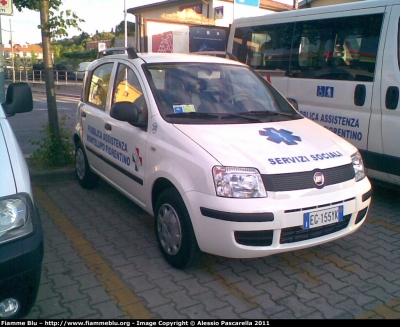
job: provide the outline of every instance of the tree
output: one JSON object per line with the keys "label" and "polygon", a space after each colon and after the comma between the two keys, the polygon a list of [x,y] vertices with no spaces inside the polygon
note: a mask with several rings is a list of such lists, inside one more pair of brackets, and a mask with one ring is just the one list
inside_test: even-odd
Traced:
{"label": "tree", "polygon": [[32,65],[37,63],[38,59],[38,57],[37,53],[33,50],[31,50],[31,55],[30,53]]}
{"label": "tree", "polygon": [[48,118],[52,151],[55,157],[53,161],[55,166],[62,166],[65,162],[64,156],[62,152],[60,130],[58,117],[55,90],[51,44],[51,39],[57,37],[69,35],[66,30],[69,27],[74,27],[80,30],[78,23],[83,21],[75,13],[70,10],[64,11],[59,10],[63,0],[14,0],[14,4],[18,11],[25,9],[40,11],[40,25],[37,27],[41,29],[42,37],[43,55],[45,78],[48,112]]}
{"label": "tree", "polygon": [[[115,27],[115,34],[116,36],[120,36],[125,34],[125,21],[121,21],[120,24]],[[128,36],[132,36],[135,35],[135,23],[129,22],[127,22],[127,28]]]}

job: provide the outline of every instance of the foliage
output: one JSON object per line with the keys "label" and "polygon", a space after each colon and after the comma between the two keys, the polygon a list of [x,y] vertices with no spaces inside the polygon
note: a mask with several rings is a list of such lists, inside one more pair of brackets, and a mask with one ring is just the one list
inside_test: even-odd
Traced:
{"label": "foliage", "polygon": [[[86,43],[91,41],[110,40],[114,43],[113,40],[117,37],[123,36],[125,32],[125,22],[121,21],[115,28],[115,33],[113,27],[110,32],[102,32],[96,31],[95,35],[90,35],[79,28],[78,24],[85,21],[78,17],[75,13],[70,10],[64,11],[58,11],[63,2],[62,0],[48,0],[50,9],[50,19],[48,28],[51,32],[50,36],[52,40],[51,44],[55,65],[67,59],[75,59],[72,65],[71,70],[80,62],[76,59],[86,60],[91,60],[95,59],[97,55],[97,51],[90,52],[86,52]],[[14,0],[13,3],[19,12],[25,9],[39,11],[39,0]],[[67,28],[72,26],[82,32],[80,34],[68,39]],[[128,32],[128,36],[134,35],[135,29],[135,24],[127,21]],[[38,25],[38,28],[40,29],[44,26]]]}
{"label": "foliage", "polygon": [[[44,0],[49,2],[49,22],[46,26],[38,25],[38,29],[47,30],[50,32],[49,37],[52,38],[63,36],[68,36],[67,28],[72,27],[77,28],[80,32],[79,23],[85,21],[78,17],[76,13],[70,10],[60,11],[60,7],[62,3],[62,0]],[[39,6],[40,0],[14,0],[13,3],[19,12],[24,8],[36,11],[39,11]]]}
{"label": "foliage", "polygon": [[66,125],[67,121],[69,118],[66,114],[62,115],[59,123],[60,135],[60,144],[56,145],[53,141],[50,129],[49,123],[43,123],[42,128],[39,132],[43,137],[38,141],[34,141],[30,140],[29,143],[32,145],[40,146],[31,156],[30,161],[35,164],[39,165],[43,167],[53,167],[57,166],[57,154],[62,153],[65,164],[71,164],[74,160],[74,147],[72,143],[72,133]]}
{"label": "foliage", "polygon": [[115,36],[113,33],[109,32],[97,32],[92,38],[93,41],[108,40],[110,40],[114,38]]}
{"label": "foliage", "polygon": [[73,27],[79,29],[78,23],[83,21],[75,13],[70,10],[64,11],[59,10],[62,0],[14,0],[15,7],[20,11],[24,8],[40,12],[40,20],[41,24],[37,27],[41,28],[45,74],[45,80],[48,109],[48,124],[44,126],[44,133],[47,135],[38,143],[39,150],[33,160],[43,160],[42,164],[46,164],[50,166],[60,166],[67,163],[72,154],[68,148],[68,143],[65,138],[65,126],[59,123],[58,116],[56,99],[54,91],[55,86],[53,72],[53,68],[51,44],[51,39],[58,36],[68,35],[66,31],[67,27]]}
{"label": "foliage", "polygon": [[[121,21],[120,24],[115,27],[115,35],[118,36],[124,36],[125,34],[125,21]],[[131,36],[135,35],[135,24],[131,22],[127,22],[127,32],[128,36]]]}

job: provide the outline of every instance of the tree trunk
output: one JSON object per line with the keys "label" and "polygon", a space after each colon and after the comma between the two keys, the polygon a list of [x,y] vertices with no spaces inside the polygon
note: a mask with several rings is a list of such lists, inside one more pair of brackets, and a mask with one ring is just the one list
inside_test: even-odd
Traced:
{"label": "tree trunk", "polygon": [[58,117],[55,89],[51,43],[50,32],[48,27],[49,19],[49,0],[39,0],[41,25],[45,27],[41,31],[42,35],[45,82],[47,99],[48,113],[48,118],[50,133],[52,144],[52,153],[55,157],[54,161],[56,166],[60,166],[64,164],[64,157],[62,152],[60,131]]}

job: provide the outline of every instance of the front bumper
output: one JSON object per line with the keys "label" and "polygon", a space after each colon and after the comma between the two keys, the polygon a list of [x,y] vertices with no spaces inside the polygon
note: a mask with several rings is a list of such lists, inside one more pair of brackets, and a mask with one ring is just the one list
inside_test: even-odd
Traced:
{"label": "front bumper", "polygon": [[38,209],[31,204],[33,224],[34,228],[32,233],[24,237],[0,245],[0,302],[6,299],[11,298],[18,300],[20,307],[19,312],[28,313],[33,305],[36,298],[40,283],[41,269],[44,252],[42,227],[39,214]]}
{"label": "front bumper", "polygon": [[[188,207],[199,246],[202,251],[217,255],[234,258],[246,258],[261,257],[283,252],[291,251],[326,243],[353,233],[360,227],[365,220],[371,200],[370,195],[371,186],[370,181],[366,178],[359,182],[351,181],[319,190],[306,190],[270,193],[267,198],[257,199],[240,199],[224,198],[191,192],[185,193],[185,202]],[[337,223],[309,229],[303,229],[304,213],[337,206],[343,206],[343,221]]]}

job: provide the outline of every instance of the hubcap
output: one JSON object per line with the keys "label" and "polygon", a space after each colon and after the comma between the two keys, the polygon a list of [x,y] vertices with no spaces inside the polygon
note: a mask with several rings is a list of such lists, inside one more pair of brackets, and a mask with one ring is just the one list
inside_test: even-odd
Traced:
{"label": "hubcap", "polygon": [[85,175],[85,160],[84,155],[81,149],[78,149],[76,152],[76,161],[75,163],[77,175],[80,180],[84,179]]}
{"label": "hubcap", "polygon": [[157,220],[157,224],[158,236],[162,246],[165,251],[170,255],[176,255],[179,251],[181,246],[182,240],[182,233],[180,223],[178,216],[173,207],[167,204],[163,204],[158,213]]}

